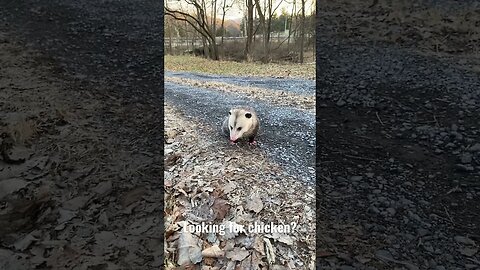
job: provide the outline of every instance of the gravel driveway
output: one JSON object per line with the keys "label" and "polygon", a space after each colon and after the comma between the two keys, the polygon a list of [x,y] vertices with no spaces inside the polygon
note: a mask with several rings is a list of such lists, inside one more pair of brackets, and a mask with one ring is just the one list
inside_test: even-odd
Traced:
{"label": "gravel driveway", "polygon": [[[258,114],[261,121],[261,129],[257,138],[258,146],[266,151],[275,161],[284,166],[287,172],[298,177],[307,183],[313,184],[314,180],[315,119],[312,113],[290,107],[276,106],[269,103],[247,98],[234,94],[227,94],[201,88],[165,82],[165,100],[172,105],[181,109],[184,114],[191,118],[200,120],[205,124],[220,129],[222,121],[231,107],[239,105],[246,105],[254,107]],[[269,79],[262,83],[263,88],[270,86],[274,89],[279,82]],[[232,83],[233,77],[214,76],[216,81],[223,80]],[[285,80],[281,81],[286,87],[290,84],[299,84],[299,80]],[[228,142],[218,131],[214,136],[221,142]],[[198,78],[198,74],[182,73],[182,76]],[[240,85],[249,85],[250,79],[245,78]],[[261,79],[252,79],[252,85],[258,84]],[[303,81],[303,85],[308,85],[309,81]],[[305,86],[308,90],[303,91],[313,91]],[[283,88],[288,91],[288,87]]]}

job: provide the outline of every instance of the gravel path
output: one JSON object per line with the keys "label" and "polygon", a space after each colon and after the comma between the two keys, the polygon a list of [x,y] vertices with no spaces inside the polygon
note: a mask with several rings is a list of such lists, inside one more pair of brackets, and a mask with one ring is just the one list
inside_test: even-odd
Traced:
{"label": "gravel path", "polygon": [[393,269],[478,269],[480,265],[478,246],[480,242],[480,119],[480,74],[463,69],[450,59],[421,55],[413,49],[384,44],[374,45],[368,41],[346,41],[320,27],[318,40],[317,83],[317,122],[318,126],[317,153],[319,160],[317,169],[318,181],[318,248],[323,255],[317,264],[322,269]]}
{"label": "gravel path", "polygon": [[293,79],[272,78],[262,77],[247,77],[235,76],[219,75],[196,73],[192,72],[166,71],[164,76],[168,76],[180,78],[186,78],[205,81],[210,81],[221,82],[241,86],[257,87],[281,91],[287,91],[303,95],[313,96],[315,93],[315,81],[311,80]]}
{"label": "gravel path", "polygon": [[[245,98],[239,95],[233,95],[166,82],[165,87],[165,100],[181,110],[188,116],[219,129],[230,107],[238,105],[246,105],[254,107],[259,115],[261,122],[261,130],[257,139],[259,147],[265,150],[274,160],[283,165],[290,174],[298,176],[302,180],[310,184],[314,182],[315,135],[314,130],[315,122],[314,115],[305,111],[287,107],[281,107],[255,100]],[[227,140],[218,133],[211,135],[228,144]]]}

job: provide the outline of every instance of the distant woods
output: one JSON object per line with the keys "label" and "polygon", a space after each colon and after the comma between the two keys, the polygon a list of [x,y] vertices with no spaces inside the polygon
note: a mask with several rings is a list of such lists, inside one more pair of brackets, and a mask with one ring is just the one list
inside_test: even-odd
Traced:
{"label": "distant woods", "polygon": [[278,62],[285,61],[302,63],[314,61],[315,41],[315,1],[309,0],[194,0],[171,0],[165,2],[165,51],[170,54],[189,54],[209,58],[214,60],[225,59],[239,61],[247,61]]}

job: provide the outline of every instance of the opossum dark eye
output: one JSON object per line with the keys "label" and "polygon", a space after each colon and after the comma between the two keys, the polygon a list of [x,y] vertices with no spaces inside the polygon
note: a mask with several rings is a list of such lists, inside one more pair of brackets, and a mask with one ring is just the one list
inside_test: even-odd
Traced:
{"label": "opossum dark eye", "polygon": [[241,127],[239,127],[238,126],[237,131],[239,131],[243,128]]}
{"label": "opossum dark eye", "polygon": [[252,114],[250,113],[246,113],[245,116],[247,118],[251,118],[252,116]]}
{"label": "opossum dark eye", "polygon": [[231,131],[233,128],[231,125],[230,127]]}
{"label": "opossum dark eye", "polygon": [[228,114],[231,115],[231,112],[229,110]]}

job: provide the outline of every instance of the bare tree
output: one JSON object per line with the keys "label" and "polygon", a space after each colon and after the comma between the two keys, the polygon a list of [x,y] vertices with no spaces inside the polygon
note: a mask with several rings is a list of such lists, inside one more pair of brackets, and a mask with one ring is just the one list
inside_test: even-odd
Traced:
{"label": "bare tree", "polygon": [[212,0],[212,10],[211,8],[212,14],[211,16],[212,20],[211,24],[212,30],[212,32],[214,36],[215,39],[216,37],[216,27],[217,21],[216,23],[217,13],[217,0]]}
{"label": "bare tree", "polygon": [[208,46],[208,53],[205,55],[209,55],[211,59],[215,60],[219,60],[218,52],[218,48],[215,39],[215,32],[212,32],[212,28],[209,24],[207,12],[207,8],[205,0],[185,0],[185,1],[189,7],[193,7],[196,13],[192,15],[190,13],[180,9],[169,8],[166,4],[165,9],[165,14],[177,20],[186,22],[194,28],[202,37],[204,44]]}
{"label": "bare tree", "polygon": [[305,30],[305,1],[307,0],[301,0],[301,20],[300,39],[300,57],[299,62],[302,63],[304,62],[304,48]]}
{"label": "bare tree", "polygon": [[253,17],[254,5],[253,0],[246,0],[247,14],[247,21],[246,19],[247,26],[247,30],[246,28],[247,35],[245,49],[245,57],[248,62],[252,61],[253,60],[252,53],[253,47],[252,49],[253,43],[253,37],[254,33],[253,26]]}
{"label": "bare tree", "polygon": [[222,28],[221,42],[222,46],[224,42],[224,37],[226,32],[225,29],[225,24],[224,26],[225,21],[225,17],[226,13],[233,5],[233,0],[228,6],[227,4],[227,0],[225,0],[223,1],[222,10],[221,30]]}

